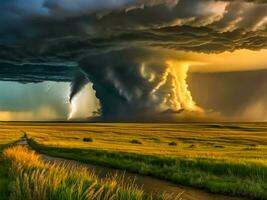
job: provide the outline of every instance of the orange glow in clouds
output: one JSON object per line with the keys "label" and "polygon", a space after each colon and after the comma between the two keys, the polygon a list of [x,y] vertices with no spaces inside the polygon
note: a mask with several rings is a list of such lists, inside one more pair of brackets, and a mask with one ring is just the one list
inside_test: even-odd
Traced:
{"label": "orange glow in clouds", "polygon": [[252,70],[267,69],[267,50],[256,51],[246,50],[236,50],[238,51],[230,52],[226,52],[219,54],[206,54],[188,53],[188,57],[192,59],[193,60],[197,60],[200,62],[196,63],[191,63],[190,67],[190,71],[197,72],[216,72],[239,71],[243,71]]}

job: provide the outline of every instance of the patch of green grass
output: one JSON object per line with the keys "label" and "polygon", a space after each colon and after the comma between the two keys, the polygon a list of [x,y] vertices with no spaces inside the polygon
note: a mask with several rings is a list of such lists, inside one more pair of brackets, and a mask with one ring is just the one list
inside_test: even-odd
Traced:
{"label": "patch of green grass", "polygon": [[[51,163],[43,161],[40,155],[33,151],[23,146],[18,145],[5,149],[3,155],[10,164],[11,184],[13,189],[10,195],[11,200],[90,200],[153,200],[151,196],[145,193],[131,182],[126,182],[122,179],[115,176],[102,179],[98,179],[94,173],[85,167],[73,165]],[[168,200],[170,199],[161,195],[153,197],[154,200]]]}
{"label": "patch of green grass", "polygon": [[[20,131],[26,132],[28,136],[41,145],[48,154],[61,157],[113,167],[170,180],[174,182],[206,189],[210,191],[228,194],[248,196],[250,200],[256,197],[259,199],[266,199],[266,187],[263,185],[267,182],[266,178],[267,156],[267,123],[33,123],[29,122],[23,123],[0,123],[0,130],[7,133],[5,138],[11,137],[8,134]],[[141,141],[142,145],[129,143],[133,139]],[[94,138],[93,142],[83,142],[83,138]],[[172,142],[178,143],[174,146],[167,145]]]}
{"label": "patch of green grass", "polygon": [[[3,160],[2,156],[0,155],[0,194],[1,200],[8,200],[9,196],[9,190],[8,186],[9,184],[8,167],[7,162]],[[2,153],[1,149],[3,149],[4,145],[0,145],[0,153],[1,155]]]}
{"label": "patch of green grass", "polygon": [[8,174],[9,170],[9,167],[7,162],[3,159],[2,155],[2,151],[10,145],[16,141],[21,137],[21,133],[19,131],[15,131],[9,134],[7,130],[3,131],[2,132],[0,128],[0,200],[7,200],[9,199],[10,187],[9,189],[10,178]]}
{"label": "patch of green grass", "polygon": [[1,200],[8,200],[9,194],[9,186],[8,188],[9,183],[8,170],[8,166],[6,162],[1,158],[0,159],[0,194]]}
{"label": "patch of green grass", "polygon": [[91,149],[85,150],[74,148],[60,148],[50,147],[36,143],[35,141],[30,139],[29,143],[33,148],[42,153],[52,156],[80,161],[86,163],[91,163],[116,168],[125,169],[131,172],[147,175],[151,175],[163,179],[169,180],[173,182],[205,189],[211,192],[231,195],[248,197],[251,199],[258,199],[267,200],[267,195],[266,185],[267,179],[267,166],[265,165],[241,162],[232,162],[228,160],[218,160],[210,159],[171,157],[166,157],[158,155],[147,155],[114,151],[96,150]]}
{"label": "patch of green grass", "polygon": [[[66,148],[95,149],[101,150],[129,152],[133,153],[155,155],[174,156],[196,158],[196,157],[207,158],[214,158],[236,160],[243,159],[247,161],[258,161],[267,163],[267,123],[220,123],[216,124],[200,123],[174,123],[170,124],[158,123],[129,123],[125,124],[117,123],[52,123],[47,124],[41,123],[22,123],[18,124],[9,123],[4,126],[6,130],[12,129],[22,130],[26,132],[28,136],[33,138],[39,143],[50,146]],[[143,145],[131,145],[130,141],[134,139],[141,141]],[[253,145],[258,147],[255,151],[244,151],[245,148]],[[93,138],[94,142],[83,142],[83,138]],[[177,146],[175,147],[168,145],[171,142],[176,142]],[[193,148],[187,148],[192,144],[196,146]],[[222,145],[223,148],[217,147]]]}

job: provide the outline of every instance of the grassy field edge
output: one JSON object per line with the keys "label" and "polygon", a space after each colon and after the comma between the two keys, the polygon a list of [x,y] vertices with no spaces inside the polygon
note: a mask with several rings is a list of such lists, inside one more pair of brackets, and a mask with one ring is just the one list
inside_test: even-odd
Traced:
{"label": "grassy field edge", "polygon": [[236,196],[248,197],[254,199],[267,199],[267,191],[265,186],[267,174],[267,166],[243,163],[236,163],[203,159],[172,158],[160,156],[150,156],[133,153],[113,152],[102,150],[91,150],[68,148],[59,148],[44,146],[29,138],[29,143],[32,148],[42,153],[52,156],[74,160],[87,163],[95,164],[113,168],[124,169],[128,171],[144,175],[148,175],[167,180],[180,184],[204,189],[210,192]]}
{"label": "grassy field edge", "polygon": [[3,150],[15,144],[17,141],[9,143],[8,144],[0,145],[0,194],[1,200],[7,200],[9,199],[10,189],[10,183],[9,168],[8,162],[4,159],[2,154]]}
{"label": "grassy field edge", "polygon": [[9,187],[10,179],[8,173],[9,169],[8,164],[2,157],[1,155],[0,158],[0,194],[1,200],[8,200],[10,191],[9,192]]}
{"label": "grassy field edge", "polygon": [[145,193],[131,182],[127,182],[122,178],[114,176],[115,177],[107,177],[103,179],[98,179],[95,173],[82,166],[70,165],[62,163],[53,163],[45,162],[39,154],[22,145],[16,145],[3,150],[3,156],[9,164],[9,172],[12,180],[11,181],[12,191],[10,195],[10,199],[15,200],[48,200],[85,200],[89,199],[94,200],[126,200],[124,199],[133,200],[149,200],[153,199],[158,200],[162,200],[179,199],[179,196],[175,197],[170,197],[162,195],[153,197]]}

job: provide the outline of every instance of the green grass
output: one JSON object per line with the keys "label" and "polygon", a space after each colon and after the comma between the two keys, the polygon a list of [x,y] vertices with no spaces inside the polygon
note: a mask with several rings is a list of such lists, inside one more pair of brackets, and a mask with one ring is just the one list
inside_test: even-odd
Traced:
{"label": "green grass", "polygon": [[9,199],[10,187],[9,189],[10,178],[8,174],[9,168],[8,163],[3,159],[2,154],[3,149],[7,148],[9,145],[18,140],[21,136],[21,135],[20,131],[15,131],[10,133],[9,131],[4,129],[0,129],[0,199],[3,200],[7,200]]}
{"label": "green grass", "polygon": [[[10,198],[13,200],[89,200],[148,200],[152,200],[151,196],[147,195],[140,189],[134,186],[133,182],[126,182],[118,177],[108,177],[101,180],[96,177],[94,173],[87,168],[80,166],[73,166],[66,164],[48,163],[43,161],[40,155],[36,154],[34,151],[30,150],[25,147],[19,145],[5,149],[3,155],[10,164],[11,184],[13,189]],[[168,199],[162,196],[158,197],[156,195],[153,199],[158,200]]]}
{"label": "green grass", "polygon": [[8,200],[9,194],[9,186],[8,188],[9,183],[10,179],[9,181],[8,170],[8,166],[6,162],[1,158],[3,157],[0,157],[0,194],[1,200]]}
{"label": "green grass", "polygon": [[[214,158],[238,160],[243,159],[247,161],[263,162],[267,162],[267,124],[263,123],[255,124],[251,123],[235,124],[216,124],[196,123],[174,124],[153,124],[149,123],[141,124],[120,124],[116,123],[100,124],[73,123],[69,124],[65,123],[44,124],[40,123],[23,123],[19,124],[5,124],[6,128],[15,130],[19,129],[27,132],[28,136],[33,138],[39,143],[49,146],[68,148],[91,149],[128,152],[141,154],[175,156],[181,157],[200,158]],[[92,138],[93,142],[83,142],[83,138]],[[143,144],[130,143],[131,141],[138,141]],[[177,143],[176,146],[168,145],[173,142]]]}
{"label": "green grass", "polygon": [[267,167],[262,165],[242,163],[235,163],[223,160],[199,159],[174,158],[159,156],[152,156],[133,153],[113,152],[101,150],[85,150],[69,148],[57,148],[44,146],[37,143],[32,140],[29,140],[30,145],[37,150],[48,155],[70,159],[84,162],[97,164],[115,168],[127,169],[129,171],[139,173],[145,175],[151,175],[160,178],[169,180],[176,183],[192,186],[205,189],[211,192],[239,196],[243,196],[258,199],[267,199],[267,189],[266,185],[267,177]]}
{"label": "green grass", "polygon": [[[9,167],[7,162],[3,159],[2,155],[0,155],[0,194],[1,200],[7,200],[9,199],[10,187],[9,189],[10,178],[8,174],[9,170]],[[9,145],[0,145],[0,154],[2,154],[2,150],[8,146]]]}
{"label": "green grass", "polygon": [[[30,142],[38,150],[51,155],[117,168],[126,169],[130,171],[153,176],[173,181],[173,182],[205,189],[212,192],[242,196],[246,196],[250,199],[256,198],[261,199],[267,199],[266,192],[267,143],[267,123],[161,123],[87,123],[27,123],[1,123],[1,129],[8,130],[14,132],[20,130],[26,131],[24,132],[37,143]],[[92,138],[91,142],[84,142],[83,138]]]}

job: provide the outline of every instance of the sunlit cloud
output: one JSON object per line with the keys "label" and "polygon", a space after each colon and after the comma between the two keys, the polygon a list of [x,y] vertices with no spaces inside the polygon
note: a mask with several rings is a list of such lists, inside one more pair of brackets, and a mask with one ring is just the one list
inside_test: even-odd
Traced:
{"label": "sunlit cloud", "polygon": [[185,58],[186,56],[189,61],[192,60],[196,62],[191,62],[190,69],[191,72],[218,72],[237,71],[258,70],[263,69],[267,69],[266,59],[267,55],[267,50],[254,51],[248,50],[236,50],[238,51],[230,52],[226,52],[218,54],[207,54],[209,55],[204,54],[190,53],[185,53]]}
{"label": "sunlit cloud", "polygon": [[[44,95],[31,85],[26,85],[31,91],[27,97],[23,92],[17,97],[25,100],[18,102],[8,96],[10,92],[5,88],[5,92],[0,100],[0,109],[4,116],[19,116],[24,113],[25,117],[35,119],[44,118],[73,119],[90,117],[97,111],[104,118],[128,117],[139,118],[139,116],[154,115],[163,113],[200,112],[207,113],[209,110],[202,100],[209,97],[196,98],[199,91],[205,90],[203,86],[196,91],[190,89],[190,75],[199,73],[217,76],[217,73],[229,73],[261,70],[266,69],[267,39],[266,2],[262,0],[242,0],[238,1],[222,0],[123,0],[116,1],[100,0],[87,1],[83,0],[74,1],[66,0],[38,0],[26,3],[20,0],[0,1],[1,10],[0,15],[0,80],[24,83],[40,83],[46,81],[53,81],[53,86],[60,82],[65,82],[65,86],[44,90]],[[243,98],[239,103],[243,109],[252,102],[248,99]],[[24,91],[21,85],[13,88],[21,88],[17,91]],[[230,105],[236,105],[233,99]],[[250,91],[252,97],[253,87]],[[205,77],[205,81],[210,81]]]}
{"label": "sunlit cloud", "polygon": [[92,85],[93,84],[89,83],[79,92],[79,94],[75,96],[75,97],[70,104],[70,110],[68,118],[69,120],[78,119],[85,119],[89,117],[95,117],[99,115],[98,110],[99,112],[100,108],[99,102],[95,95],[95,91],[92,89]]}

